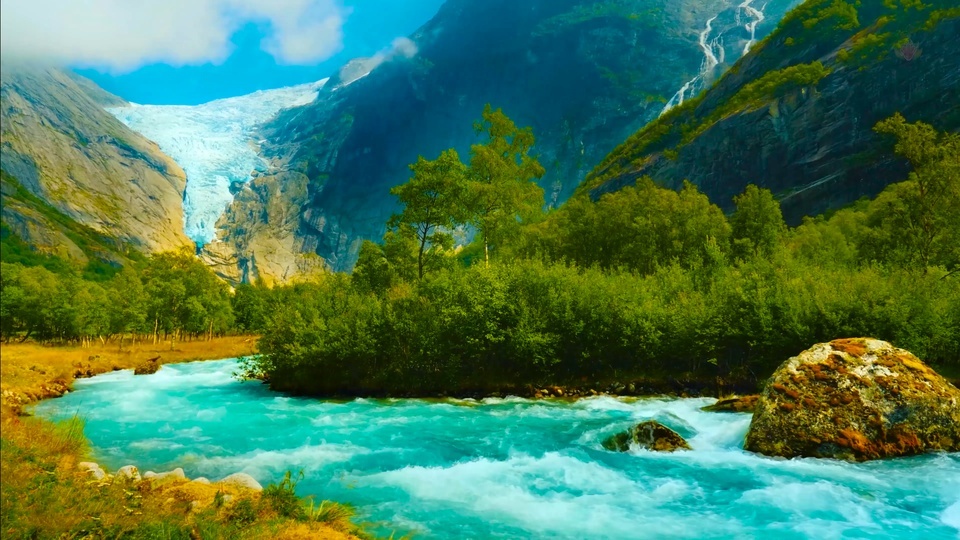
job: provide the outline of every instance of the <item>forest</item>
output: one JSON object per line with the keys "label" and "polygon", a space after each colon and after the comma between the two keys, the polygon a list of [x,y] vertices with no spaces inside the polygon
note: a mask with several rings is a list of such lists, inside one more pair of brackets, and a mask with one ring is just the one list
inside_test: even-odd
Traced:
{"label": "forest", "polygon": [[393,217],[382,243],[365,242],[354,273],[270,290],[251,286],[242,292],[251,311],[239,317],[261,332],[260,355],[246,363],[250,375],[267,379],[274,389],[318,395],[470,395],[514,390],[529,385],[603,386],[630,381],[658,384],[668,380],[693,389],[756,388],[782,361],[816,343],[841,337],[870,336],[892,342],[947,370],[960,359],[960,137],[896,116],[878,124],[874,130],[888,140],[890,149],[913,165],[908,179],[888,187],[880,196],[788,228],[770,191],[752,185],[735,199],[736,210],[727,216],[689,182],[678,192],[660,187],[648,179],[594,201],[581,195],[557,209],[543,212],[542,191],[532,182],[543,171],[532,154],[533,134],[514,125],[501,111],[486,110],[476,128],[482,137],[464,164],[453,150],[412,165],[410,182],[393,189],[404,210]]}

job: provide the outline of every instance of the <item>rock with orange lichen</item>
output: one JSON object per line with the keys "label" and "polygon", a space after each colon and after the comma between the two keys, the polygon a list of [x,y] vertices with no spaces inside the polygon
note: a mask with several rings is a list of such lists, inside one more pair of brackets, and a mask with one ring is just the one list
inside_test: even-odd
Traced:
{"label": "rock with orange lichen", "polygon": [[818,344],[785,362],[773,375],[759,399],[745,444],[747,450],[771,456],[792,457],[823,457],[858,461],[912,455],[935,451],[960,452],[960,391],[911,353],[882,341],[866,338],[853,338]]}

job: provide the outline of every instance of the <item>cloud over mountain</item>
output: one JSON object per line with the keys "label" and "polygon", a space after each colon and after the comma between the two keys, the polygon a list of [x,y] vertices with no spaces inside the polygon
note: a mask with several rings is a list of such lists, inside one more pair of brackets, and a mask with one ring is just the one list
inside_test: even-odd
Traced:
{"label": "cloud over mountain", "polygon": [[325,60],[340,50],[343,36],[342,27],[348,11],[338,0],[89,0],[82,2],[71,0],[4,0],[0,6],[0,50],[5,61],[11,60],[74,65],[103,68],[118,72],[128,71],[147,63],[162,62],[178,65],[222,62],[232,51],[230,37],[243,25],[251,22],[269,24],[270,29],[261,46],[283,64],[307,64]]}

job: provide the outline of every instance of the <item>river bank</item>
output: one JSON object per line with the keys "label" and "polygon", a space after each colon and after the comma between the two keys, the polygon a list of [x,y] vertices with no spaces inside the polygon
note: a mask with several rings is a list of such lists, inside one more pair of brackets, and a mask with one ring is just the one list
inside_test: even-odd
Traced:
{"label": "river bank", "polygon": [[205,341],[176,342],[172,348],[169,341],[157,343],[142,343],[121,348],[109,343],[87,347],[71,346],[50,346],[33,343],[0,343],[0,392],[3,406],[19,414],[25,405],[44,399],[59,397],[71,389],[74,380],[123,369],[134,369],[152,359],[159,358],[159,365],[201,360],[213,360],[246,356],[256,353],[257,336],[228,336]]}
{"label": "river bank", "polygon": [[84,433],[84,422],[76,416],[58,423],[23,415],[23,406],[45,399],[61,397],[71,390],[75,381],[109,372],[135,368],[160,356],[159,365],[253,354],[256,337],[243,336],[193,342],[143,345],[122,350],[108,345],[101,347],[49,347],[32,344],[3,344],[0,348],[3,405],[0,409],[0,490],[3,496],[0,505],[4,537],[40,537],[209,538],[265,538],[347,540],[368,537],[350,521],[351,510],[335,503],[317,501],[315,507],[296,497],[293,484],[276,479],[279,483],[260,490],[228,481],[210,483],[197,477],[191,481],[178,472],[140,475],[135,466],[119,468],[113,475],[91,462],[91,446]]}

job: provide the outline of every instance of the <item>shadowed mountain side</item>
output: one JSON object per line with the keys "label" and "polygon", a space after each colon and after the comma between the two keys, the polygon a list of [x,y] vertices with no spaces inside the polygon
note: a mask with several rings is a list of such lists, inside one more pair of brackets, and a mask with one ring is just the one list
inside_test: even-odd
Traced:
{"label": "shadowed mountain side", "polygon": [[814,19],[827,2],[807,2],[787,24],[733,68],[711,91],[633,136],[592,173],[582,188],[594,197],[633,184],[645,174],[662,184],[678,189],[686,178],[693,182],[717,204],[729,211],[733,206],[733,197],[751,183],[770,189],[781,202],[787,223],[796,224],[804,217],[844,206],[862,197],[875,197],[886,185],[903,179],[908,169],[905,161],[892,155],[889,141],[871,130],[877,123],[899,111],[910,121],[924,121],[945,132],[960,129],[960,59],[954,52],[960,49],[960,12],[942,9],[948,2],[932,2],[925,10],[891,9],[878,0],[860,3],[857,26],[842,29],[843,21],[827,20],[808,27],[802,23]]}

